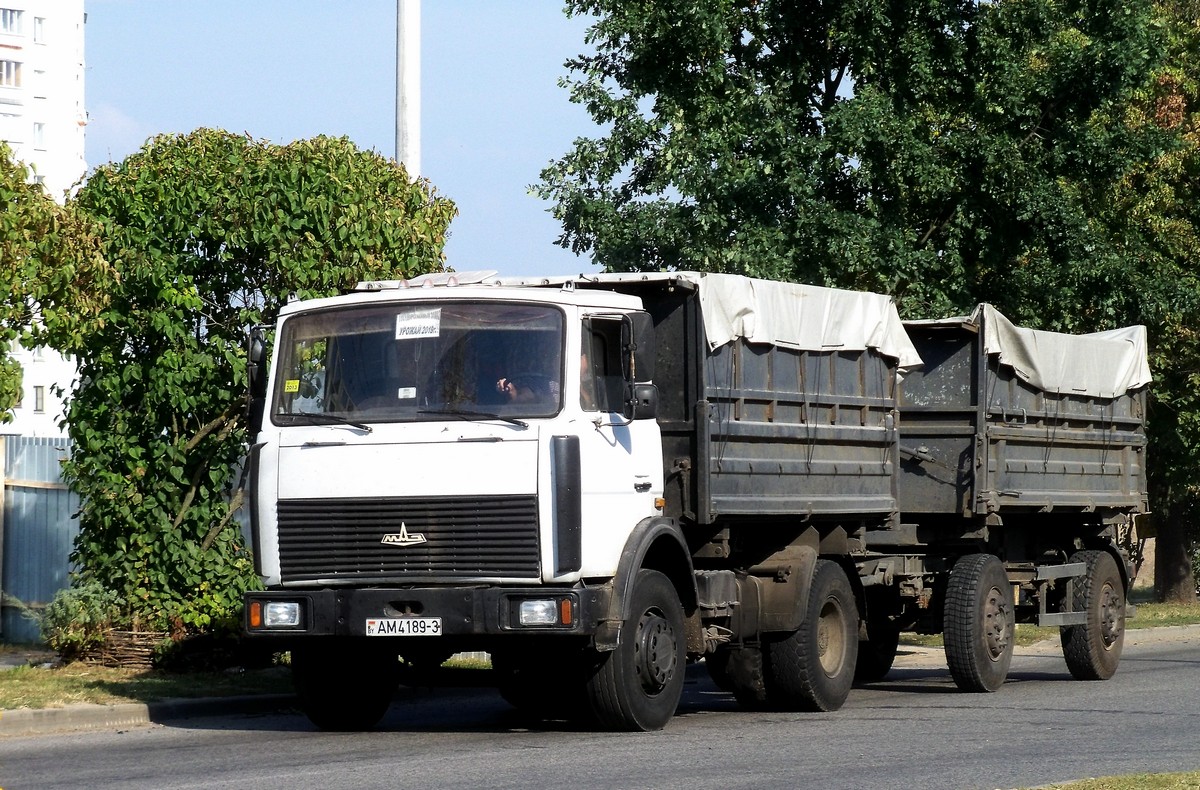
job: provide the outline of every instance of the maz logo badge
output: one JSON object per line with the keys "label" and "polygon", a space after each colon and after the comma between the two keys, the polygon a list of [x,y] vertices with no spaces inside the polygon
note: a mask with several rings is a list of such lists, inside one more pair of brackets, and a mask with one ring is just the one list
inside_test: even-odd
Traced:
{"label": "maz logo badge", "polygon": [[387,545],[391,545],[401,547],[407,547],[422,544],[427,542],[426,537],[420,533],[408,533],[405,523],[401,523],[401,530],[397,533],[391,533],[383,535],[381,543]]}

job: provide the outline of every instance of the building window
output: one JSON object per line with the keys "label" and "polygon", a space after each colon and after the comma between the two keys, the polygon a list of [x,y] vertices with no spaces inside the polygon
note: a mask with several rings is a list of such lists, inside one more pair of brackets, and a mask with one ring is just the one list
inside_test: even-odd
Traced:
{"label": "building window", "polygon": [[0,9],[0,32],[17,35],[22,34],[22,23],[23,11],[14,9],[6,9]]}
{"label": "building window", "polygon": [[32,141],[33,145],[36,149],[45,149],[45,124],[41,122],[35,122],[33,125],[33,137]]}
{"label": "building window", "polygon": [[0,87],[10,87],[17,88],[21,87],[21,63],[9,60],[0,60]]}
{"label": "building window", "polygon": [[10,146],[22,144],[24,140],[25,125],[21,116],[8,113],[0,112],[0,139],[8,142]]}
{"label": "building window", "polygon": [[34,413],[45,413],[45,387],[42,385],[36,385],[33,387],[34,393]]}
{"label": "building window", "polygon": [[38,17],[34,17],[33,26],[33,37],[34,43],[45,43],[44,18]]}

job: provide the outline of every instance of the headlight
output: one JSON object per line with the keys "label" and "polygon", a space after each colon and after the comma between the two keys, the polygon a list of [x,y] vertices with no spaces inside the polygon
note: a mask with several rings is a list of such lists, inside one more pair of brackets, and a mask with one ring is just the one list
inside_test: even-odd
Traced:
{"label": "headlight", "polygon": [[559,624],[557,602],[553,599],[545,600],[522,600],[519,605],[519,623],[523,626],[553,626]]}
{"label": "headlight", "polygon": [[269,628],[293,628],[300,626],[301,607],[299,602],[267,602],[265,609],[264,627]]}

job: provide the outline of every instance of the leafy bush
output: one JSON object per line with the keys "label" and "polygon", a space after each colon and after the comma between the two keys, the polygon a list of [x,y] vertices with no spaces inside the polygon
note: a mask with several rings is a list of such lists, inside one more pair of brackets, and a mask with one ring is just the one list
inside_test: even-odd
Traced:
{"label": "leafy bush", "polygon": [[96,647],[105,641],[105,632],[122,622],[121,595],[96,582],[88,582],[79,586],[60,590],[46,609],[41,619],[42,636],[50,647],[65,658],[72,658],[92,647]]}
{"label": "leafy bush", "polygon": [[[445,232],[456,209],[424,180],[413,181],[401,165],[354,146],[349,140],[320,137],[281,146],[218,130],[202,129],[187,135],[159,135],[124,161],[98,167],[68,205],[94,224],[93,246],[81,245],[82,254],[97,250],[111,268],[85,283],[83,295],[102,297],[103,310],[88,312],[66,300],[42,307],[42,341],[75,359],[80,377],[70,397],[67,429],[75,447],[62,472],[80,499],[80,531],[72,557],[80,581],[95,581],[116,590],[142,626],[180,638],[217,630],[222,622],[239,619],[242,593],[259,582],[234,514],[246,499],[236,472],[250,438],[245,424],[246,328],[272,321],[290,297],[331,296],[361,280],[407,277],[442,269]],[[91,258],[66,251],[47,270],[73,270]]]}

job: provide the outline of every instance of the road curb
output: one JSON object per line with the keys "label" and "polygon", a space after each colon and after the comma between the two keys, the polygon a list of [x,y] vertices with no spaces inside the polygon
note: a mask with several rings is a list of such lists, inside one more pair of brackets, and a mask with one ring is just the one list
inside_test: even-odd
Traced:
{"label": "road curb", "polygon": [[250,715],[270,712],[294,706],[297,700],[293,694],[272,694],[228,697],[189,699],[171,699],[145,703],[126,703],[109,705],[77,704],[57,708],[0,710],[0,737],[37,735],[84,730],[116,730],[182,719],[229,715]]}

